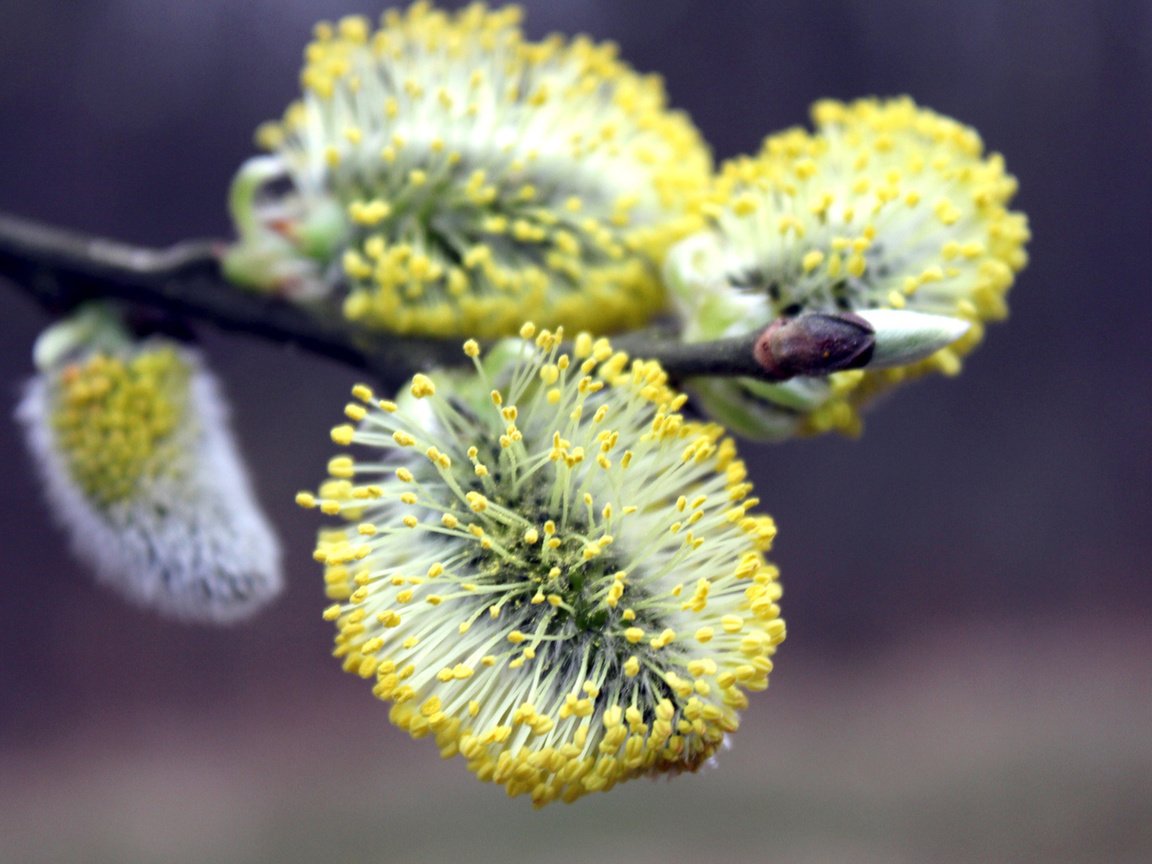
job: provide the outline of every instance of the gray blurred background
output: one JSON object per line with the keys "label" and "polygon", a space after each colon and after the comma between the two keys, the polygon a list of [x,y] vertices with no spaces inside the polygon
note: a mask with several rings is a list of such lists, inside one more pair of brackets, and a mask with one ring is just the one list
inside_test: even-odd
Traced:
{"label": "gray blurred background", "polygon": [[[526,0],[528,32],[581,31],[617,41],[632,65],[664,75],[672,103],[690,112],[720,158],[756,149],[763,135],[806,120],[813,99],[902,94],[975,126],[1021,182],[1016,206],[1030,214],[1032,262],[1011,294],[1012,320],[994,328],[958,380],[934,379],[901,392],[870,414],[864,437],[744,448],[766,508],[777,518],[789,633],[769,692],[756,697],[720,768],[670,783],[639,782],[538,814],[388,725],[386,708],[332,660],[319,571],[309,555],[318,520],[291,505],[295,491],[315,485],[331,452],[327,434],[354,379],[344,368],[201,328],[202,341],[233,400],[236,424],[263,499],[284,539],[289,585],[283,600],[249,625],[227,630],[194,629],[155,619],[94,586],[55,533],[12,422],[0,423],[5,465],[0,531],[0,862],[600,861],[849,862],[957,861],[1136,862],[1152,861],[1152,682],[1149,350],[1152,171],[1152,5],[1147,0],[935,3],[904,0],[739,3]],[[260,121],[276,117],[295,93],[300,52],[316,19],[383,8],[330,0],[3,0],[0,30],[0,210],[143,244],[229,234],[224,192]],[[46,316],[1,284],[0,390],[9,415]]]}

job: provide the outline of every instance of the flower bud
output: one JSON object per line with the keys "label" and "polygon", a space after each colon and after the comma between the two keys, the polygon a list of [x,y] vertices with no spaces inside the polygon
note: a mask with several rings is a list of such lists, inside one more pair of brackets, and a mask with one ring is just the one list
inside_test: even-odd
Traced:
{"label": "flower bud", "polygon": [[256,500],[228,424],[227,411],[218,386],[196,353],[159,339],[116,350],[91,350],[74,360],[48,368],[29,382],[17,411],[53,513],[68,535],[75,555],[93,568],[99,580],[134,602],[174,618],[198,622],[225,623],[245,618],[267,604],[282,588],[278,543]]}

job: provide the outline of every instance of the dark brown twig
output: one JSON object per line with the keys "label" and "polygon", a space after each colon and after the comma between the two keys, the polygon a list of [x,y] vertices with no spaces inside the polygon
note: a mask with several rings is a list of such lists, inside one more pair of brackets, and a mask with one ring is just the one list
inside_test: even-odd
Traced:
{"label": "dark brown twig", "polygon": [[[71,232],[0,213],[0,273],[47,309],[61,313],[89,300],[113,299],[132,307],[156,311],[181,319],[206,321],[220,328],[291,345],[366,372],[382,384],[395,387],[422,368],[463,363],[460,341],[395,335],[356,327],[343,320],[336,309],[317,305],[307,307],[237,288],[222,277],[218,257],[225,244],[215,241],[187,241],[165,249],[142,248]],[[777,321],[762,330],[738,338],[690,344],[649,332],[626,334],[612,340],[631,355],[659,360],[674,379],[702,376],[742,376],[779,381],[798,375],[820,375],[865,364],[872,353],[873,335],[868,323],[850,315],[806,315]]]}

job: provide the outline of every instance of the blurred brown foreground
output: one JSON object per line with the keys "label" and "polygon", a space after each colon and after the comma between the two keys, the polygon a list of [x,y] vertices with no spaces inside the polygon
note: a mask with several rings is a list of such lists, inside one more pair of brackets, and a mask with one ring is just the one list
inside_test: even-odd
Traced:
{"label": "blurred brown foreground", "polygon": [[1071,862],[1138,864],[1152,860],[1152,633],[1145,621],[1098,620],[1083,622],[1049,620],[947,634],[858,662],[826,662],[783,656],[769,692],[755,699],[743,727],[716,768],[673,782],[637,781],[577,803],[533,811],[529,803],[472,780],[458,759],[442,763],[429,742],[410,742],[386,722],[386,708],[372,701],[361,681],[333,673],[330,689],[304,704],[288,692],[267,691],[202,718],[141,709],[93,722],[65,715],[34,744],[7,749],[0,777],[0,862],[29,862],[383,862],[664,862]]}

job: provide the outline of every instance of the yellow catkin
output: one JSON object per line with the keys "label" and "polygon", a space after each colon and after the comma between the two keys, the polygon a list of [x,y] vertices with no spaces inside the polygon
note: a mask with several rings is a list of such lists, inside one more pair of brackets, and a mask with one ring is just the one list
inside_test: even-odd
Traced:
{"label": "yellow catkin", "polygon": [[585,38],[528,40],[520,29],[520,8],[473,5],[453,14],[419,2],[405,10],[385,12],[378,29],[359,16],[319,26],[305,53],[301,95],[278,122],[263,125],[260,136],[294,180],[302,224],[286,227],[271,215],[262,222],[260,204],[246,200],[256,218],[238,220],[242,240],[234,259],[272,260],[254,279],[269,289],[319,294],[331,289],[315,261],[339,260],[350,291],[343,306],[346,316],[360,324],[402,333],[491,337],[514,334],[528,312],[544,326],[592,327],[607,332],[641,325],[665,305],[658,265],[668,247],[697,225],[689,204],[706,186],[712,168],[706,145],[684,113],[669,110],[660,78],[637,73],[617,56],[615,46]]}
{"label": "yellow catkin", "polygon": [[[767,137],[759,154],[726,161],[712,188],[699,205],[714,231],[686,241],[671,253],[667,270],[686,319],[685,335],[689,342],[717,338],[740,328],[758,328],[781,316],[884,308],[903,309],[957,317],[972,324],[966,336],[927,360],[892,369],[832,374],[824,391],[733,379],[699,379],[697,391],[706,409],[750,438],[776,438],[832,431],[855,435],[861,428],[860,410],[878,394],[928,372],[956,373],[960,359],[980,342],[984,322],[1002,319],[1008,311],[1004,300],[1017,272],[1026,264],[1027,221],[1023,214],[1007,209],[1017,187],[999,154],[987,154],[975,130],[904,98],[825,101],[813,105],[814,133],[796,128]],[[729,271],[730,262],[739,262],[739,270]]]}
{"label": "yellow catkin", "polygon": [[[464,350],[479,366],[475,377],[445,376],[430,392],[417,375],[412,394],[431,404],[419,420],[402,404],[391,412],[372,409],[349,443],[378,456],[332,459],[333,478],[297,501],[345,516],[349,526],[322,531],[316,550],[331,603],[323,615],[337,626],[335,654],[348,672],[374,681],[373,693],[391,704],[390,719],[416,738],[433,737],[443,756],[462,756],[473,773],[539,805],[581,796],[645,774],[691,772],[713,755],[737,725],[749,692],[764,689],[783,630],[775,568],[763,558],[775,531],[769,517],[753,515],[747,475],[722,427],[687,420],[678,413],[684,402],[658,364],[614,353],[606,341],[577,336],[573,364],[562,332],[525,326],[520,350],[498,349],[486,357],[468,341]],[[595,452],[608,443],[633,455],[583,474],[577,452]],[[460,455],[447,461],[411,458],[414,452]],[[375,498],[358,496],[367,483],[379,491]],[[679,533],[665,530],[674,520],[686,523]],[[497,393],[487,381],[509,382]],[[510,422],[519,434],[508,445]]]}

